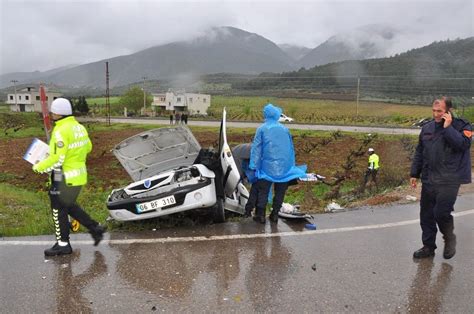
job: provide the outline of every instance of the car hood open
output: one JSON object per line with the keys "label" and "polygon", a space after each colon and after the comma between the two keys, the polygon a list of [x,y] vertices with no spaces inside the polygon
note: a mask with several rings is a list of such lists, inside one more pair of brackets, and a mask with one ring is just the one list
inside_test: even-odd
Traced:
{"label": "car hood open", "polygon": [[115,146],[113,152],[124,168],[134,181],[138,181],[181,166],[187,166],[192,165],[198,154],[201,148],[199,144],[192,133],[187,127],[180,126],[178,127],[161,128],[143,132],[127,139]]}
{"label": "car hood open", "polygon": [[[182,126],[174,127],[160,128],[140,133],[127,139],[116,145],[113,151],[114,154],[134,181],[138,181],[179,167],[192,165],[198,156],[201,147],[192,133],[187,127]],[[239,169],[235,161],[227,141],[226,130],[226,109],[223,109],[219,138],[219,157],[223,172],[223,184],[226,195],[232,195],[241,180]]]}

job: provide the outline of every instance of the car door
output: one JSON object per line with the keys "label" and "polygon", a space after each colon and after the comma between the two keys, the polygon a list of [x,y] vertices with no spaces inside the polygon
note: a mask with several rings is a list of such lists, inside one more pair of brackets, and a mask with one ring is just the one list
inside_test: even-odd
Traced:
{"label": "car door", "polygon": [[230,148],[227,141],[226,130],[226,110],[224,107],[220,131],[219,148],[221,163],[223,171],[224,176],[223,181],[226,195],[232,195],[241,179],[241,177],[238,168],[234,159]]}

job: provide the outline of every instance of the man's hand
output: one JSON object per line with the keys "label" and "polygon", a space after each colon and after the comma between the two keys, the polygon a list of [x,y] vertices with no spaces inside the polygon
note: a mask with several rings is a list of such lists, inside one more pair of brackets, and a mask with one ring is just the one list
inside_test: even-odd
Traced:
{"label": "man's hand", "polygon": [[444,122],[443,127],[446,128],[450,126],[452,122],[452,116],[450,112],[448,110],[447,112],[443,114],[442,119],[444,119]]}
{"label": "man's hand", "polygon": [[411,177],[410,180],[410,184],[412,188],[416,188],[417,186],[417,178],[415,178]]}

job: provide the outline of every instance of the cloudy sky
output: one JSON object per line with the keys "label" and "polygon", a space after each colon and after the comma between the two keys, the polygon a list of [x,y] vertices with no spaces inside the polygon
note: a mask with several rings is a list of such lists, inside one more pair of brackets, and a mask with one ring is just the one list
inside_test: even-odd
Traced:
{"label": "cloudy sky", "polygon": [[187,40],[206,33],[211,26],[232,26],[261,35],[279,44],[286,43],[314,48],[333,35],[348,32],[360,26],[377,24],[393,27],[401,33],[400,42],[393,52],[399,52],[428,44],[436,40],[473,37],[474,0],[355,0],[271,1],[218,0],[184,1],[145,0],[0,0],[0,74],[21,71],[43,71],[70,64],[80,64],[131,53],[153,46],[180,40]]}

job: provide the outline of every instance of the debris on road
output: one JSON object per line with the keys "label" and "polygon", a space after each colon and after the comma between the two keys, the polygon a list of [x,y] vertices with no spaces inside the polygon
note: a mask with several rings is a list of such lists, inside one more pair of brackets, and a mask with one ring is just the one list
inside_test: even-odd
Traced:
{"label": "debris on road", "polygon": [[313,221],[314,217],[306,213],[304,213],[300,212],[300,205],[295,205],[287,203],[283,203],[278,214],[279,217],[289,219],[305,219],[309,221]]}
{"label": "debris on road", "polygon": [[337,203],[333,201],[326,206],[325,211],[326,212],[335,212],[344,210],[344,208],[342,207]]}
{"label": "debris on road", "polygon": [[309,223],[305,225],[305,228],[311,230],[316,230],[316,225],[312,223]]}
{"label": "debris on road", "polygon": [[321,181],[325,179],[327,177],[318,174],[312,173],[307,173],[307,176],[304,178],[299,178],[300,181],[312,182]]}

